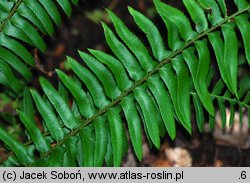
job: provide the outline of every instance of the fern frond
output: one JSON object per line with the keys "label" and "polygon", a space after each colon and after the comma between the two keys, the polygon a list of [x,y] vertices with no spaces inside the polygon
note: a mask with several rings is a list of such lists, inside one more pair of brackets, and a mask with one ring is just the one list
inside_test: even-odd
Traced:
{"label": "fern frond", "polygon": [[[1,74],[6,78],[11,74],[15,79],[13,80],[18,80],[19,85],[30,80],[32,76],[32,72],[28,69],[35,66],[35,61],[33,57],[25,45],[29,45],[33,47],[38,49],[43,52],[46,50],[46,44],[41,36],[45,35],[49,35],[51,36],[54,32],[54,24],[58,25],[61,21],[61,16],[58,9],[57,5],[61,6],[64,12],[69,16],[72,12],[71,3],[77,4],[78,0],[72,0],[72,3],[68,0],[59,0],[55,2],[51,0],[38,0],[40,1],[32,0],[10,0],[12,1],[5,0],[1,0],[0,5],[0,55],[1,63],[4,62],[10,67],[9,72],[11,73],[7,73],[1,70]],[[7,79],[2,79],[1,83],[16,92],[21,91],[21,87],[13,88],[12,83]],[[21,75],[22,80],[19,79]]]}
{"label": "fern frond", "polygon": [[[168,30],[168,47],[165,47],[164,42],[157,28],[152,21],[139,12],[129,7],[130,12],[138,26],[146,35],[153,54],[151,55],[145,44],[125,26],[123,22],[112,12],[108,11],[118,36],[103,22],[104,31],[107,42],[114,55],[114,57],[98,50],[89,50],[91,54],[79,52],[82,60],[88,67],[83,66],[72,58],[67,58],[74,74],[72,78],[60,70],[56,71],[63,85],[59,84],[59,92],[55,89],[49,81],[41,77],[39,81],[46,96],[42,97],[35,90],[31,90],[31,94],[35,102],[36,107],[43,118],[45,135],[43,137],[35,125],[32,113],[27,112],[26,106],[34,106],[27,93],[23,103],[28,103],[20,110],[19,115],[27,130],[32,143],[27,150],[17,151],[9,142],[10,137],[5,134],[0,137],[13,151],[16,155],[16,160],[10,158],[6,161],[8,165],[12,162],[17,162],[21,164],[34,163],[35,166],[103,166],[120,166],[123,157],[127,152],[127,146],[128,138],[123,120],[127,122],[129,135],[136,155],[140,161],[142,157],[142,139],[141,130],[145,131],[148,141],[158,148],[160,147],[160,138],[167,134],[174,140],[176,136],[176,123],[180,124],[190,133],[192,132],[191,113],[191,106],[193,102],[196,112],[196,118],[199,130],[203,131],[206,115],[208,114],[210,127],[214,128],[215,104],[217,100],[224,126],[226,121],[225,114],[226,103],[231,103],[232,121],[235,108],[239,108],[242,117],[242,107],[249,111],[250,107],[249,83],[249,74],[247,73],[244,80],[238,83],[238,45],[242,40],[246,52],[248,49],[249,36],[245,33],[250,24],[247,17],[249,17],[250,4],[244,0],[234,1],[239,10],[234,14],[227,16],[224,1],[209,0],[210,4],[202,0],[183,1],[189,13],[192,20],[196,25],[194,30],[188,18],[181,11],[158,0],[153,1]],[[212,86],[211,79],[216,79],[213,72],[214,66],[210,63],[213,52],[220,72],[219,80]],[[40,152],[39,160],[35,160],[34,149]],[[32,157],[32,161],[23,157],[28,153]],[[242,34],[242,38],[235,33],[238,28]],[[249,59],[248,53],[244,53],[245,60]],[[30,131],[31,127],[35,131]]]}

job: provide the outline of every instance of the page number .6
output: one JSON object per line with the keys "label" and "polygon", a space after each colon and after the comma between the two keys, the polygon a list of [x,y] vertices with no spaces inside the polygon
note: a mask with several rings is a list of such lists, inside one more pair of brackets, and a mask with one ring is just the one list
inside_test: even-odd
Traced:
{"label": "page number .6", "polygon": [[247,174],[246,171],[241,171],[241,174],[239,179],[243,179],[243,180],[247,178]]}

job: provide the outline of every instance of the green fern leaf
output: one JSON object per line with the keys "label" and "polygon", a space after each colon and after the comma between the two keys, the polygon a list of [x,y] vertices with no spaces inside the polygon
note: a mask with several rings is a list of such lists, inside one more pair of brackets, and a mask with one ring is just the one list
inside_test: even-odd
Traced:
{"label": "green fern leaf", "polygon": [[122,121],[119,114],[120,110],[119,108],[112,108],[107,111],[107,115],[109,122],[110,131],[111,137],[111,141],[113,152],[113,160],[114,166],[120,166],[122,159],[123,143],[122,145],[123,140],[122,131]]}
{"label": "green fern leaf", "polygon": [[142,139],[141,122],[134,101],[134,96],[131,94],[126,97],[121,101],[121,105],[123,110],[128,124],[128,128],[130,136],[137,158],[140,160],[142,159]]}
{"label": "green fern leaf", "polygon": [[89,125],[89,126],[80,130],[79,134],[81,139],[83,151],[83,166],[88,167],[94,166],[94,155],[95,149],[94,140],[93,125]]}
{"label": "green fern leaf", "polygon": [[208,18],[212,25],[215,25],[221,22],[222,20],[223,22],[222,14],[221,16],[221,11],[219,6],[215,0],[198,0],[198,2],[201,7],[205,12],[209,12]]}
{"label": "green fern leaf", "polygon": [[[149,45],[144,44],[136,35],[132,33],[114,13],[108,10],[116,32],[118,36],[103,22],[103,26],[106,40],[114,56],[95,50],[89,49],[90,53],[78,52],[86,67],[69,57],[67,59],[72,69],[72,77],[57,69],[56,70],[60,80],[58,84],[58,92],[46,78],[40,77],[40,83],[46,96],[42,98],[35,90],[24,90],[21,109],[18,113],[28,132],[27,137],[31,139],[26,150],[23,145],[17,145],[21,150],[15,148],[10,141],[14,139],[4,131],[0,138],[15,153],[16,157],[9,157],[5,165],[68,166],[121,166],[122,158],[128,153],[128,139],[130,139],[138,160],[142,160],[142,131],[144,131],[150,146],[160,149],[160,138],[165,136],[166,132],[173,141],[176,136],[176,123],[180,123],[191,135],[192,130],[191,113],[191,107],[193,103],[199,132],[203,132],[206,121],[208,119],[211,130],[215,127],[215,101],[217,101],[222,119],[222,126],[225,127],[227,123],[226,108],[229,103],[231,114],[228,124],[232,125],[236,108],[239,112],[241,122],[243,118],[243,109],[246,109],[249,115],[250,102],[249,85],[249,73],[243,73],[242,80],[238,80],[238,69],[249,62],[248,47],[247,43],[249,38],[247,32],[249,25],[248,19],[250,6],[245,0],[234,2],[239,10],[235,14],[227,16],[225,2],[212,0],[183,1],[189,16],[184,15],[181,11],[158,0],[154,0],[157,11],[166,25],[168,36],[168,42],[166,46],[155,24],[141,13],[129,7],[129,11],[138,26],[147,37]],[[0,58],[4,60],[9,52],[16,58],[14,51],[19,47],[25,49],[16,39],[35,45],[40,43],[32,41],[33,37],[25,36],[21,40],[20,36],[25,34],[13,28],[13,47],[7,40],[11,35],[11,30],[6,30],[0,33],[3,38],[0,49],[6,54]],[[4,62],[0,66],[3,71],[0,75],[0,82],[9,87],[11,81],[15,79],[8,65]],[[43,136],[34,121],[34,110],[31,94],[35,102],[36,107],[42,118],[44,130]],[[31,13],[28,17],[33,20],[32,24],[36,24],[42,27],[40,31],[49,33],[49,27],[45,27],[40,21],[41,17],[36,17]],[[49,2],[41,3],[37,1],[33,6],[27,6],[21,5],[32,12],[32,7],[38,6],[48,11]],[[58,1],[68,15],[71,11],[70,2],[77,3],[77,1]],[[4,2],[4,7],[7,12],[11,10],[14,4]],[[216,65],[211,63],[212,52],[214,50]],[[35,161],[35,148],[40,152],[39,158]],[[242,56],[239,47],[242,40],[244,49]],[[48,13],[47,18],[58,19],[59,15],[55,17]],[[18,55],[23,59],[28,56],[25,52]],[[20,84],[19,91],[23,86],[18,80],[13,90]],[[21,13],[22,18],[28,19],[24,12]],[[191,28],[192,22],[196,25],[195,29]],[[218,64],[219,73],[217,74],[215,69]],[[0,15],[6,18],[8,13]],[[4,26],[10,26],[7,20]],[[242,36],[237,35],[238,29]],[[28,154],[30,158],[24,159]],[[238,61],[240,56],[242,61]],[[29,59],[27,63],[31,63]]]}
{"label": "green fern leaf", "polygon": [[170,52],[166,50],[166,49],[161,36],[158,29],[149,19],[139,12],[130,7],[129,8],[130,14],[132,15],[135,21],[135,22],[139,27],[146,35],[147,37],[153,52],[154,56],[158,61],[162,61],[165,58],[170,55]]}
{"label": "green fern leaf", "polygon": [[43,153],[47,152],[50,148],[49,144],[43,136],[40,130],[36,125],[34,119],[31,119],[28,115],[21,111],[18,111],[18,116],[19,114],[20,119],[23,123],[28,131],[29,134],[37,149],[42,153]]}
{"label": "green fern leaf", "polygon": [[[131,87],[133,83],[129,78],[124,67],[122,65],[117,59],[103,52],[97,50],[93,50],[89,49],[89,50],[98,60],[99,61],[106,65],[111,71],[115,78],[119,89],[122,91],[126,91],[127,90]],[[129,70],[131,70],[130,68]]]}
{"label": "green fern leaf", "polygon": [[112,75],[108,69],[95,59],[89,55],[85,53],[81,52],[79,52],[80,55],[83,60],[95,74],[101,83],[108,97],[113,100],[114,99],[121,95],[121,91],[118,88]]}
{"label": "green fern leaf", "polygon": [[41,77],[40,79],[40,83],[41,85],[43,90],[53,106],[56,110],[65,124],[67,128],[73,129],[80,125],[80,121],[76,118],[74,117],[67,104],[63,99],[53,87],[47,80]]}
{"label": "green fern leaf", "polygon": [[39,0],[39,1],[41,4],[45,9],[48,13],[51,18],[57,25],[61,22],[61,17],[58,10],[57,9],[56,5],[50,0]]}
{"label": "green fern leaf", "polygon": [[188,11],[191,16],[192,19],[196,25],[196,31],[200,33],[208,29],[208,24],[207,19],[204,12],[196,0],[183,0],[183,2],[186,7]]}
{"label": "green fern leaf", "polygon": [[160,2],[160,0],[154,0],[157,10],[161,15],[168,19],[177,27],[180,34],[182,38],[186,41],[188,41],[195,37],[197,34],[192,28],[190,23],[186,16],[179,10],[168,5],[164,3]]}
{"label": "green fern leaf", "polygon": [[238,16],[234,19],[236,19],[237,26],[239,27],[241,34],[243,38],[244,45],[246,57],[249,65],[250,65],[250,47],[248,43],[249,43],[250,39],[250,35],[249,28],[250,30],[250,25],[248,24],[249,14],[243,14],[239,16]]}
{"label": "green fern leaf", "polygon": [[93,123],[94,123],[95,133],[95,142],[94,159],[94,166],[100,167],[101,166],[102,166],[104,161],[107,148],[108,138],[108,131],[106,128],[106,124],[107,120],[106,117],[100,116],[102,117],[97,118]]}
{"label": "green fern leaf", "polygon": [[[152,100],[148,95],[145,90],[145,85],[143,86],[137,87],[134,92],[135,98],[139,104],[140,107],[142,111],[145,122],[145,125],[149,134],[149,136],[155,146],[158,148],[160,147],[160,135],[158,123],[156,120],[157,118],[157,112]],[[150,109],[151,113],[147,113]]]}
{"label": "green fern leaf", "polygon": [[218,3],[225,18],[226,16],[227,18],[227,9],[226,4],[224,0],[217,0]]}
{"label": "green fern leaf", "polygon": [[[39,95],[37,91],[33,90],[31,90],[31,93],[34,100],[37,108],[39,112],[43,118],[49,130],[52,137],[53,138],[58,141],[63,139],[64,133],[56,116],[54,113],[43,98]],[[50,122],[53,121],[53,123]]]}
{"label": "green fern leaf", "polygon": [[139,39],[137,36],[136,36],[131,32],[128,29],[118,17],[112,12],[108,10],[107,10],[112,20],[116,30],[119,36],[126,44],[135,55],[140,63],[143,69],[149,72],[151,70],[154,68],[155,64],[152,59],[147,50],[143,44]]}
{"label": "green fern leaf", "polygon": [[107,25],[103,23],[104,32],[105,34],[106,40],[109,46],[119,60],[123,63],[125,67],[128,70],[130,77],[136,81],[139,80],[143,77],[145,73],[140,66],[136,59],[126,47],[119,41],[111,30]]}

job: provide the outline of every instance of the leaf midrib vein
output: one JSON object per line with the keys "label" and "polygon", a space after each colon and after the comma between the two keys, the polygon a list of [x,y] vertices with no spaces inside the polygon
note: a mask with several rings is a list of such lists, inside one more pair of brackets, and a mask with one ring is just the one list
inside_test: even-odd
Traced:
{"label": "leaf midrib vein", "polygon": [[16,12],[16,11],[23,1],[24,0],[18,0],[13,7],[9,13],[9,14],[0,25],[0,33],[1,33],[9,20],[13,17]]}

